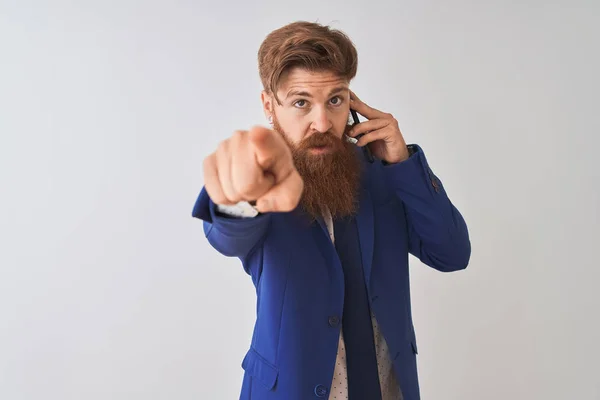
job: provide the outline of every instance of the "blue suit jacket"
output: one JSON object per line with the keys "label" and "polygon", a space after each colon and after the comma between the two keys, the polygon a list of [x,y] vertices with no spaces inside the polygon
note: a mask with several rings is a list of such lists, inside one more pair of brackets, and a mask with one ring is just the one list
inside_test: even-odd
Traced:
{"label": "blue suit jacket", "polygon": [[[211,245],[225,256],[238,257],[255,285],[257,296],[257,316],[250,348],[241,363],[245,371],[240,398],[256,400],[295,400],[327,397],[333,374],[341,325],[334,323],[343,314],[344,282],[342,266],[323,222],[309,224],[298,210],[288,213],[270,213],[247,219],[224,218],[215,213],[215,206],[203,188],[193,209],[193,216],[204,220],[204,231]],[[464,269],[468,264],[471,248],[465,221],[449,199],[441,182],[432,171],[421,148],[415,145],[416,151],[408,160],[398,164],[385,165],[380,161],[364,164],[357,220],[362,257],[371,308],[388,345],[393,366],[405,400],[420,399],[416,364],[417,344],[411,315],[408,258],[409,252],[434,269],[446,272]]]}

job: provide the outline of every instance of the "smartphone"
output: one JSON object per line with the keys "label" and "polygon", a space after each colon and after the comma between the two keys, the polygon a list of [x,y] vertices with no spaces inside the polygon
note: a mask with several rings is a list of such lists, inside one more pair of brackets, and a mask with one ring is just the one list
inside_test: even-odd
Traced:
{"label": "smartphone", "polygon": [[[365,157],[369,163],[373,163],[374,162],[374,158],[367,144],[363,147],[363,153]],[[351,109],[350,108],[350,112],[353,122],[353,126],[354,126],[360,123],[357,112],[355,110]],[[346,140],[347,140],[352,143],[355,144],[357,143],[358,139],[364,135],[364,133],[359,135],[355,138],[349,137],[351,136],[346,136]]]}

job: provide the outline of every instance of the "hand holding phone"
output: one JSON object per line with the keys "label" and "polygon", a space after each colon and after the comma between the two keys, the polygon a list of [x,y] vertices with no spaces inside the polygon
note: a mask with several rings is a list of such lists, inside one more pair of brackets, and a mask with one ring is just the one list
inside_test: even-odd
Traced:
{"label": "hand holding phone", "polygon": [[[363,152],[365,156],[365,157],[369,163],[373,163],[374,162],[374,158],[367,144],[363,148]],[[360,123],[357,112],[355,110],[351,109],[350,108],[350,113],[352,117],[353,121],[353,126],[354,126]],[[344,136],[346,136],[346,140],[354,144],[356,144],[361,137],[366,134],[362,134],[358,135],[354,138],[347,135]]]}
{"label": "hand holding phone", "polygon": [[[405,141],[397,121],[392,114],[386,113],[369,106],[362,101],[350,90],[350,110],[354,123],[347,135],[358,139],[357,146],[365,148],[365,156],[371,163],[374,157],[388,164],[395,164],[408,159],[410,155]],[[359,122],[357,113],[365,117],[368,121]]]}

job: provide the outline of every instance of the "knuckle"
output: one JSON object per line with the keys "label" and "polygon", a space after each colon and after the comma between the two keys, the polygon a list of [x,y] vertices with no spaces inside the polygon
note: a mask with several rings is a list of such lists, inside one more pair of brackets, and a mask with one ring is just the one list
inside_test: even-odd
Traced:
{"label": "knuckle", "polygon": [[210,198],[215,203],[219,204],[223,204],[227,202],[227,200],[222,191],[215,187],[217,185],[214,183],[207,183],[206,186],[206,190]]}
{"label": "knuckle", "polygon": [[[266,164],[267,165],[273,165],[274,163],[275,158],[273,154],[270,154],[262,158],[262,163]],[[275,168],[273,168],[271,167],[274,172],[278,172],[278,167],[276,164]]]}
{"label": "knuckle", "polygon": [[254,132],[264,130],[264,128],[259,125],[254,125],[250,128],[250,132]]}
{"label": "knuckle", "polygon": [[256,186],[255,182],[248,181],[244,181],[239,184],[237,188],[237,191],[240,196],[245,199],[251,199],[249,198],[256,193],[254,193],[256,190]]}
{"label": "knuckle", "polygon": [[233,203],[227,199],[224,195],[218,195],[216,194],[210,195],[210,192],[209,194],[210,198],[212,199],[213,203],[217,204],[226,205]]}
{"label": "knuckle", "polygon": [[238,140],[243,140],[243,139],[246,135],[247,132],[242,130],[235,130],[231,137],[232,140],[240,141]]}
{"label": "knuckle", "polygon": [[263,140],[268,140],[267,138],[269,137],[272,132],[270,130],[258,125],[254,125],[256,126],[251,127],[249,131],[247,131],[247,134],[252,136],[256,138],[257,137]]}
{"label": "knuckle", "polygon": [[220,142],[217,147],[217,152],[220,153],[225,153],[228,151],[229,145],[229,139],[225,139]]}
{"label": "knuckle", "polygon": [[283,211],[291,211],[295,208],[297,204],[297,200],[290,194],[292,193],[287,193],[283,195],[278,199],[278,207]]}

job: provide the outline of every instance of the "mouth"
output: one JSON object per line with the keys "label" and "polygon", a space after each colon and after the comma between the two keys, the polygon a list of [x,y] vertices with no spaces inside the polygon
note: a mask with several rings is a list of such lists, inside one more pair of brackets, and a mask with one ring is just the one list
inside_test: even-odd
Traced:
{"label": "mouth", "polygon": [[332,151],[332,146],[328,145],[321,145],[317,146],[313,146],[309,148],[309,151],[314,154],[324,154],[328,153]]}

